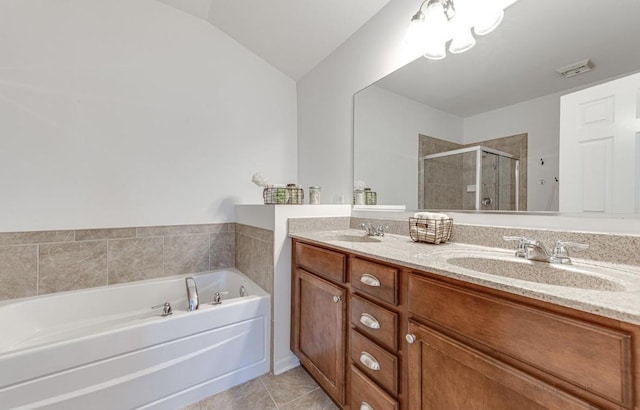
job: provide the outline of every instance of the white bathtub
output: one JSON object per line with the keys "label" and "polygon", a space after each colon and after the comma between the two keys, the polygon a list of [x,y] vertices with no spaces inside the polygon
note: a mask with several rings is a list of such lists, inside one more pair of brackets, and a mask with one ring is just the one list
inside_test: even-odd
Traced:
{"label": "white bathtub", "polygon": [[[127,409],[134,408],[175,409],[256,377],[269,371],[270,296],[235,268],[210,272],[20,299],[0,303],[0,409]],[[200,309],[187,313],[185,276],[195,276],[200,299]],[[161,309],[151,311],[150,307],[170,301],[174,314],[161,318]],[[211,305],[215,292],[225,292],[220,305]],[[248,294],[243,297],[239,294],[240,285]]]}

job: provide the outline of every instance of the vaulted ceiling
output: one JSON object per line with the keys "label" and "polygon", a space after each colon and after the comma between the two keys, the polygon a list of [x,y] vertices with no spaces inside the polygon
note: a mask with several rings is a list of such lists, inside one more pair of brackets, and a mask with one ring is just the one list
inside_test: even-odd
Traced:
{"label": "vaulted ceiling", "polygon": [[209,22],[293,79],[300,79],[338,47],[391,0],[271,0],[158,0]]}

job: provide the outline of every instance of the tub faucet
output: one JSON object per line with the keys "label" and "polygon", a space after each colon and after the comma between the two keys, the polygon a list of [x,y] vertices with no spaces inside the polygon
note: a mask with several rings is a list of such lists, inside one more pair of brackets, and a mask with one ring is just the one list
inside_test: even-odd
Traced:
{"label": "tub faucet", "polygon": [[221,296],[221,295],[225,295],[229,293],[228,291],[221,291],[219,292],[215,292],[213,299],[212,305],[217,305],[222,303]]}
{"label": "tub faucet", "polygon": [[171,315],[172,315],[172,307],[170,303],[169,302],[165,302],[165,303],[151,307],[151,309],[156,309],[163,308],[161,316],[165,317]]}
{"label": "tub faucet", "polygon": [[188,303],[188,311],[193,311],[199,308],[199,304],[198,297],[198,293],[195,279],[192,277],[188,277],[185,279],[187,295]]}

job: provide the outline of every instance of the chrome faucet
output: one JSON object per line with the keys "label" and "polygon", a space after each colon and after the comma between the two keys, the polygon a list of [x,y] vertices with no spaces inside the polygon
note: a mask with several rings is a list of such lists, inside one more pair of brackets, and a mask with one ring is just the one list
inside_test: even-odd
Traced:
{"label": "chrome faucet", "polygon": [[163,309],[161,314],[162,318],[173,314],[172,307],[170,303],[169,302],[165,302],[165,303],[151,307],[151,309],[157,309],[161,308]]}
{"label": "chrome faucet", "polygon": [[195,279],[192,277],[187,277],[185,280],[187,294],[188,306],[188,311],[193,311],[198,309],[199,305],[198,297],[198,293]]}
{"label": "chrome faucet", "polygon": [[583,250],[589,249],[589,244],[585,244],[567,241],[558,240],[554,246],[553,251],[552,257],[553,259],[552,263],[567,264],[571,264],[571,261],[567,247],[571,247]]}
{"label": "chrome faucet", "polygon": [[518,246],[514,256],[531,260],[557,264],[571,264],[571,260],[568,253],[567,248],[568,246],[580,249],[587,249],[590,245],[566,241],[558,240],[550,253],[540,241],[535,239],[529,239],[525,237],[504,236],[503,239],[509,241],[518,241]]}
{"label": "chrome faucet", "polygon": [[361,223],[360,226],[365,229],[367,236],[374,236],[383,237],[385,233],[385,229],[388,230],[388,227],[385,226],[380,224],[376,225],[372,223]]}

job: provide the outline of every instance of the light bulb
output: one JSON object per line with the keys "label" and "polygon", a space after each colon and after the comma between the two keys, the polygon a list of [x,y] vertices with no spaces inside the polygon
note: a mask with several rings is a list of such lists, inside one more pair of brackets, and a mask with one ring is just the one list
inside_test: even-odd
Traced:
{"label": "light bulb", "polygon": [[418,11],[412,18],[405,37],[405,43],[411,46],[415,46],[423,41],[426,35],[426,30],[425,17],[423,11]]}
{"label": "light bulb", "polygon": [[456,32],[451,43],[448,50],[452,53],[462,53],[467,51],[473,47],[476,43],[476,41],[472,34],[470,29],[463,29]]}
{"label": "light bulb", "polygon": [[428,38],[425,50],[424,57],[433,60],[440,60],[446,58],[446,46],[445,48],[446,42],[436,37],[433,37],[429,39]]}
{"label": "light bulb", "polygon": [[476,22],[474,26],[474,32],[478,35],[485,35],[493,31],[502,22],[504,15],[504,10],[490,5],[488,5],[480,11],[477,17]]}

